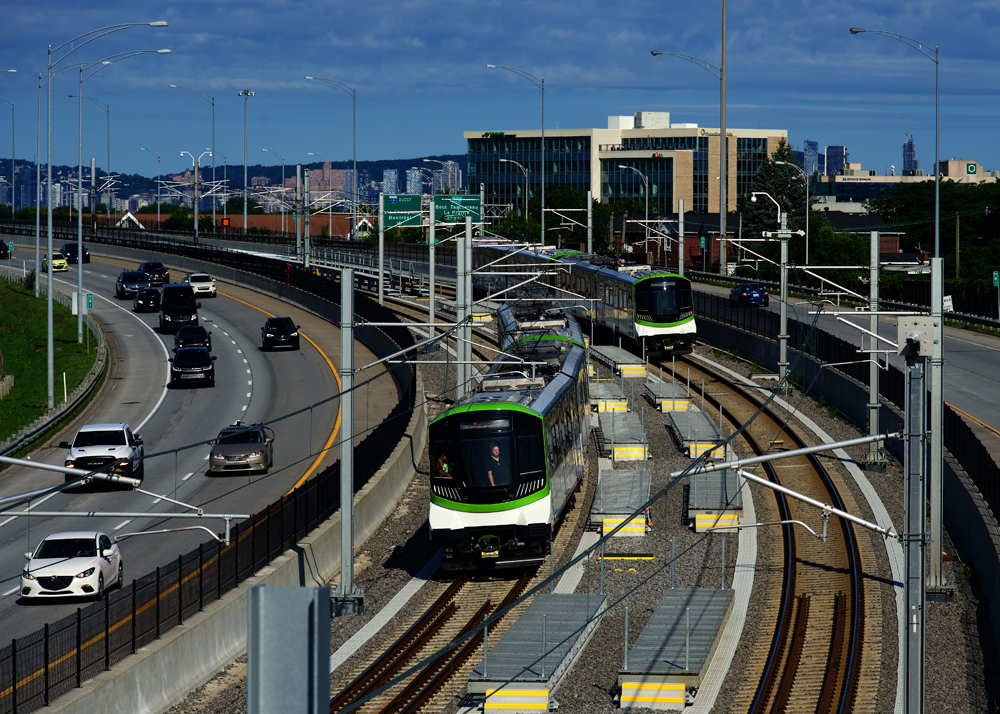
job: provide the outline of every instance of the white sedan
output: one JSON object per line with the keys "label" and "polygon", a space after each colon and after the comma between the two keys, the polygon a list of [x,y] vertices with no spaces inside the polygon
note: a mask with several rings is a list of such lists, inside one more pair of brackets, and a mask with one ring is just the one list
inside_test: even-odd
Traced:
{"label": "white sedan", "polygon": [[83,531],[51,534],[42,540],[34,552],[25,554],[28,562],[21,574],[21,596],[26,599],[50,597],[84,597],[93,596],[99,599],[104,596],[106,587],[123,586],[123,566],[118,546],[105,533]]}
{"label": "white sedan", "polygon": [[216,297],[217,291],[215,280],[209,274],[203,273],[188,273],[184,281],[191,286],[197,296],[204,295],[211,297]]}

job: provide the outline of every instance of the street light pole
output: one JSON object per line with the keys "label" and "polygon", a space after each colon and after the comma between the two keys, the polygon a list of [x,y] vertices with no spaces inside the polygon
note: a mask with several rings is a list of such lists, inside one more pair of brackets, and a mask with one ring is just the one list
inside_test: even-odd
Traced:
{"label": "street light pole", "polygon": [[511,163],[517,166],[523,172],[525,180],[524,201],[524,216],[526,222],[527,220],[528,186],[528,172],[527,168],[518,162],[513,160],[502,158],[498,160],[503,163]]}
{"label": "street light pole", "polygon": [[[723,0],[722,49],[721,66],[717,66],[694,56],[679,53],[665,52],[655,50],[651,51],[651,56],[668,55],[678,57],[691,62],[701,67],[720,80],[720,239],[720,272],[725,275],[726,269],[726,246],[728,206],[727,202],[728,160],[728,141],[726,123],[726,0]],[[710,258],[711,251],[710,244],[706,244]]]}
{"label": "street light pole", "polygon": [[[327,188],[329,197],[328,202],[328,238],[332,240],[332,217],[333,209],[332,186],[332,175],[328,174],[326,176],[328,184]],[[329,159],[322,154],[315,152],[307,152],[307,155],[312,156],[318,156],[324,160],[324,162],[329,163]]]}
{"label": "street light pole", "polygon": [[[541,178],[541,197],[540,224],[541,226],[540,235],[541,244],[544,248],[545,242],[545,177],[546,173],[545,142],[544,78],[540,78],[518,69],[501,65],[499,68],[519,75],[527,79],[541,89],[541,170],[540,174]],[[497,65],[487,64],[486,68],[497,68]]]}
{"label": "street light pole", "polygon": [[[171,84],[170,87],[183,89],[199,96],[207,101],[211,103],[212,123],[212,134],[211,155],[213,159],[212,176],[213,186],[216,179],[215,142],[215,106],[214,95],[209,95],[199,90],[193,88]],[[214,193],[212,196],[212,211],[213,233],[215,232],[217,227],[216,220],[216,199]]]}
{"label": "street light pole", "polygon": [[0,103],[4,104],[10,108],[12,113],[12,142],[11,171],[11,197],[12,219],[16,213],[16,193],[15,189],[16,185],[15,176],[15,117],[14,104],[6,100],[0,99]]}
{"label": "street light pole", "polygon": [[248,231],[247,226],[248,181],[247,174],[247,101],[250,96],[256,96],[254,92],[248,89],[244,89],[238,95],[244,97],[244,175],[243,198],[243,235],[247,235]]}
{"label": "street light pole", "polygon": [[809,265],[809,214],[810,210],[809,195],[809,178],[802,168],[795,164],[783,161],[775,161],[775,165],[784,165],[794,168],[803,178],[805,185],[806,198],[805,209],[806,210],[805,217],[805,264]]}
{"label": "street light pole", "polygon": [[282,199],[280,203],[281,213],[281,229],[282,235],[284,238],[285,230],[285,215],[284,198],[285,166],[285,161],[283,157],[275,151],[264,148],[261,152],[267,152],[272,153],[278,157],[282,164],[282,183],[281,187],[282,195]]}
{"label": "street light pole", "polygon": [[186,154],[192,158],[193,164],[193,197],[194,231],[194,244],[198,245],[199,229],[198,223],[199,215],[198,188],[200,177],[200,162],[202,157],[207,153],[212,154],[211,150],[205,150],[196,160],[191,152],[183,151],[179,154],[182,156]]}
{"label": "street light pole", "polygon": [[781,290],[779,336],[779,388],[783,390],[787,388],[784,382],[786,377],[788,364],[787,353],[788,332],[787,325],[787,303],[788,291],[787,278],[788,256],[788,241],[790,236],[787,225],[787,212],[782,211],[779,203],[769,194],[765,192],[752,192],[751,201],[755,203],[758,195],[766,196],[776,205],[778,212],[778,217],[780,248],[780,292]]}
{"label": "street light pole", "polygon": [[[645,200],[645,240],[648,244],[649,232],[649,188],[647,176],[639,170],[633,167],[619,164],[617,168],[631,170],[637,173],[642,179],[644,184]],[[645,246],[648,253],[648,245]]]}
{"label": "street light pole", "polygon": [[353,162],[352,185],[351,203],[352,211],[352,222],[349,235],[349,239],[354,240],[357,224],[357,172],[356,149],[356,89],[335,80],[308,76],[305,79],[325,82],[341,89],[352,97],[352,146]]}
{"label": "street light pole", "polygon": [[157,160],[158,167],[157,188],[157,231],[160,227],[160,181],[161,177],[160,166],[160,156],[151,150],[144,148],[140,148],[140,151],[146,151],[152,154]]}

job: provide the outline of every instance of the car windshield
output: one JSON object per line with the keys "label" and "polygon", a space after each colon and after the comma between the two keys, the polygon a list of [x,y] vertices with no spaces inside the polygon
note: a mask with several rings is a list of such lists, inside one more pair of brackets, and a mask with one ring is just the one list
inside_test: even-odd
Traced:
{"label": "car windshield", "polygon": [[212,278],[208,275],[202,274],[200,275],[192,275],[188,277],[188,283],[199,283],[210,282]]}
{"label": "car windshield", "polygon": [[188,326],[180,328],[177,334],[179,337],[202,336],[206,333],[205,328],[198,326]]}
{"label": "car windshield", "polygon": [[139,291],[138,296],[140,298],[148,298],[150,299],[157,298],[159,294],[157,290],[153,289],[143,289]]}
{"label": "car windshield", "polygon": [[187,364],[201,363],[209,361],[209,356],[207,350],[198,348],[192,349],[178,350],[174,359],[174,363]]}
{"label": "car windshield", "polygon": [[146,281],[146,274],[139,272],[130,272],[128,273],[123,273],[120,279],[124,282]]}
{"label": "car windshield", "polygon": [[54,253],[52,257],[53,257],[53,260],[61,260],[65,259],[64,256],[60,253]]}
{"label": "car windshield", "polygon": [[248,430],[221,432],[217,442],[219,444],[256,444],[263,443],[260,432],[255,429],[246,429]]}
{"label": "car windshield", "polygon": [[75,448],[95,446],[122,446],[126,445],[126,439],[124,431],[120,430],[93,430],[91,431],[82,431],[77,434],[73,446]]}
{"label": "car windshield", "polygon": [[268,321],[267,326],[268,329],[296,329],[291,319],[292,318],[285,317],[283,318],[274,318]]}
{"label": "car windshield", "polygon": [[144,270],[149,271],[161,271],[165,269],[162,263],[156,262],[149,263],[143,263]]}
{"label": "car windshield", "polygon": [[64,539],[45,540],[41,543],[33,557],[37,559],[49,559],[83,557],[93,557],[97,555],[96,544],[94,538],[68,538]]}

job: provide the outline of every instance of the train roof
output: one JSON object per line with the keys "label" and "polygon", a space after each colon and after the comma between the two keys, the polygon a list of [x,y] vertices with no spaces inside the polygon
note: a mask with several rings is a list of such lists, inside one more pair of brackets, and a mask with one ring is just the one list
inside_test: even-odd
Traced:
{"label": "train roof", "polygon": [[667,270],[657,270],[649,266],[619,266],[614,259],[601,255],[546,246],[540,247],[529,247],[523,250],[523,245],[487,243],[477,245],[509,254],[517,249],[519,255],[531,256],[541,261],[571,262],[579,269],[603,275],[608,278],[625,281],[634,284],[654,277],[672,277],[690,282],[688,278]]}

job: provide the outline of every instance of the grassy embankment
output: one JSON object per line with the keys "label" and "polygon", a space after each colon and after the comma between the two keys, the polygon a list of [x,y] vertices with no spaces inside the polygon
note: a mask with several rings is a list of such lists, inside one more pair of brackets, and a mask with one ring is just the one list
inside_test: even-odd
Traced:
{"label": "grassy embankment", "polygon": [[[44,292],[36,299],[33,290],[0,279],[0,351],[3,355],[3,372],[14,377],[14,386],[10,393],[0,401],[0,442],[4,442],[20,430],[28,426],[45,413],[47,404],[47,301]],[[67,392],[71,393],[93,367],[97,339],[90,333],[88,350],[86,333],[83,344],[77,343],[77,320],[70,310],[55,302],[53,306],[55,404],[63,402],[63,374],[65,373]]]}

